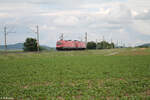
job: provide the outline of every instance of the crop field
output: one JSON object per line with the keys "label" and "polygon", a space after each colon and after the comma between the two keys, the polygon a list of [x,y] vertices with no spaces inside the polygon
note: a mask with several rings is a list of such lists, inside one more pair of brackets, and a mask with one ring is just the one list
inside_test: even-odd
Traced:
{"label": "crop field", "polygon": [[99,50],[74,51],[66,51],[56,52],[56,51],[36,53],[9,52],[8,53],[0,52],[0,100],[8,99],[11,100],[150,100],[150,49],[138,48],[128,48],[124,49]]}

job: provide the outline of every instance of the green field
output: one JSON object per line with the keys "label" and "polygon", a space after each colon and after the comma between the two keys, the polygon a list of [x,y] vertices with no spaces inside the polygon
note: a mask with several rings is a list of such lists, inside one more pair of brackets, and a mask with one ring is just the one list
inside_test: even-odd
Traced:
{"label": "green field", "polygon": [[0,51],[0,99],[4,99],[4,97],[14,98],[16,100],[150,100],[150,49],[129,48],[131,49],[123,49],[101,50],[76,51],[60,52],[51,52],[33,53],[11,52],[5,53]]}

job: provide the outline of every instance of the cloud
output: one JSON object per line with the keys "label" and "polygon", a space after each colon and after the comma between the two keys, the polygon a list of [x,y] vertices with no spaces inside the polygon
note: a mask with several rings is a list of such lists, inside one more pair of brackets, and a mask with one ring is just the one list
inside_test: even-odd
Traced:
{"label": "cloud", "polygon": [[138,13],[135,17],[135,19],[138,20],[150,20],[150,10],[144,10],[143,12],[138,15]]}
{"label": "cloud", "polygon": [[77,17],[73,16],[60,16],[62,17],[57,17],[54,21],[55,26],[56,25],[67,26],[77,25],[79,21],[79,19]]}
{"label": "cloud", "polygon": [[29,33],[31,25],[34,29],[36,24],[38,24],[40,28],[40,44],[52,44],[52,46],[55,46],[55,43],[59,37],[59,33],[66,33],[66,39],[80,39],[79,37],[83,37],[85,32],[88,32],[89,40],[94,40],[97,38],[102,38],[102,36],[106,36],[104,37],[109,41],[111,37],[115,40],[121,40],[133,43],[137,41],[147,41],[146,36],[149,37],[150,33],[148,26],[150,26],[149,17],[150,19],[149,1],[147,0],[109,0],[43,0],[12,0],[1,0],[0,9],[0,23],[14,26],[17,30],[16,34],[18,39],[17,40],[10,38],[9,43],[13,43],[24,40],[25,38],[30,36],[35,38],[35,34]]}
{"label": "cloud", "polygon": [[[134,24],[132,26],[136,31],[143,34],[150,35],[150,27],[149,29],[150,24],[150,20],[148,21],[139,20],[135,20]],[[145,20],[145,19],[144,18],[144,20]]]}
{"label": "cloud", "polygon": [[81,5],[83,1],[86,1],[84,0],[1,0],[1,4],[3,4],[3,5],[5,4],[8,5],[6,4],[15,5],[17,4],[18,5],[27,4],[33,5],[37,6],[35,5],[40,6],[44,6],[42,5],[49,7],[50,8],[54,8],[52,7],[57,8],[74,8],[75,6],[75,8],[80,5]]}
{"label": "cloud", "polygon": [[129,8],[130,8],[137,11],[142,11],[146,9],[150,9],[150,0],[128,0],[127,4]]}

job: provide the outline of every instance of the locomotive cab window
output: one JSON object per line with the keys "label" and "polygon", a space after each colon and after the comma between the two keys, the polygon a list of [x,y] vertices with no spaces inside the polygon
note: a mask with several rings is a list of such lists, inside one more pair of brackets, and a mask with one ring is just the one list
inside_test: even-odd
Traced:
{"label": "locomotive cab window", "polygon": [[62,43],[61,42],[57,42],[57,45],[62,45]]}

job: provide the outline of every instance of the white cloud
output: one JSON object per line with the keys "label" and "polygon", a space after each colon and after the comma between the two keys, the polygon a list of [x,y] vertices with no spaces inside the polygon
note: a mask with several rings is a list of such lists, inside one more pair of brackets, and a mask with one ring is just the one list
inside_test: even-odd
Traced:
{"label": "white cloud", "polygon": [[143,34],[150,35],[150,26],[149,28],[150,24],[150,21],[144,22],[146,21],[140,20],[136,20],[134,24],[133,25],[134,29],[138,32],[142,33]]}
{"label": "white cloud", "polygon": [[129,8],[132,10],[132,15],[134,19],[134,21],[133,19],[134,23],[132,25],[133,28],[136,32],[147,35],[150,35],[150,27],[149,29],[150,23],[150,1],[148,0],[129,0],[128,4],[127,2]]}
{"label": "white cloud", "polygon": [[[34,25],[39,24],[40,28],[41,35],[41,43],[44,44],[53,42],[52,44],[54,45],[58,37],[58,33],[70,33],[66,35],[68,35],[70,39],[74,39],[76,34],[76,37],[81,37],[81,33],[88,32],[90,39],[94,39],[102,37],[103,35],[107,38],[105,39],[110,39],[110,36],[116,40],[122,40],[130,42],[136,41],[137,38],[138,42],[141,38],[141,41],[145,40],[144,36],[150,34],[150,29],[147,27],[150,26],[150,22],[148,21],[150,18],[150,12],[149,0],[131,0],[122,2],[118,0],[115,0],[115,2],[110,2],[107,0],[51,0],[28,0],[24,1],[20,0],[13,0],[15,1],[9,0],[2,0],[1,4],[0,5],[0,23],[17,24],[16,28],[21,30],[18,32],[24,31],[20,34],[24,34],[24,38],[29,36],[25,33],[29,30],[22,27],[29,27],[30,25]],[[14,39],[9,41],[14,42],[15,42]],[[139,38],[139,34],[142,34],[141,35],[140,39]],[[18,36],[21,37],[22,35]],[[22,40],[22,38],[19,39]],[[132,36],[134,35],[135,37]]]}
{"label": "white cloud", "polygon": [[54,21],[55,25],[67,26],[71,26],[76,25],[78,24],[79,20],[77,17],[73,16],[61,16],[57,17]]}
{"label": "white cloud", "polygon": [[150,20],[150,10],[145,10],[139,14],[138,13],[135,17],[135,19],[140,20]]}
{"label": "white cloud", "polygon": [[130,8],[135,10],[136,11],[144,11],[146,9],[150,9],[150,0],[128,0],[127,4],[129,7]]}
{"label": "white cloud", "polygon": [[56,28],[57,27],[53,26],[44,25],[39,28],[42,30],[55,30]]}

